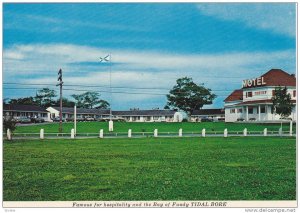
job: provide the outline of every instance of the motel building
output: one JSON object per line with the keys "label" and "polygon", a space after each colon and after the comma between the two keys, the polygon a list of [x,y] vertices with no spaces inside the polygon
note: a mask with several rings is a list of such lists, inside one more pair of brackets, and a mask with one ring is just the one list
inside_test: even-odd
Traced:
{"label": "motel building", "polygon": [[161,110],[157,109],[155,110],[137,110],[117,111],[112,111],[112,114],[117,117],[121,118],[128,122],[181,122],[183,119],[183,114],[174,110]]}
{"label": "motel building", "polygon": [[49,114],[47,110],[41,107],[32,105],[28,105],[10,104],[4,104],[3,107],[3,117],[6,118],[18,118],[22,117],[33,118],[42,118],[46,121],[50,121],[51,120]]}
{"label": "motel building", "polygon": [[[100,118],[109,117],[110,112],[109,111],[109,110],[94,109],[78,108],[76,110],[76,117],[79,118],[83,119],[88,117],[93,118]],[[62,107],[62,118],[63,120],[70,119],[74,119],[74,107]],[[60,116],[60,107],[49,107],[46,109],[49,113],[52,120],[53,119]]]}
{"label": "motel building", "polygon": [[294,75],[291,75],[280,69],[271,69],[266,73],[259,77],[252,79],[243,80],[241,89],[235,90],[224,100],[225,114],[225,122],[248,121],[265,122],[269,122],[280,121],[280,116],[272,112],[272,100],[271,100],[275,93],[275,88],[279,86],[283,87],[287,87],[289,93],[294,104],[290,118],[294,121],[296,120],[296,79]]}
{"label": "motel building", "polygon": [[[112,119],[118,119],[123,120],[129,122],[181,122],[183,118],[182,114],[173,110],[161,110],[157,109],[155,110],[136,110],[116,111],[112,111]],[[86,117],[97,119],[106,119],[106,120],[110,118],[110,110],[106,109],[94,109],[76,108],[76,118],[88,118]],[[74,107],[62,107],[62,120],[74,119]],[[53,119],[60,116],[60,107],[48,107],[47,110],[50,114],[50,118]]]}

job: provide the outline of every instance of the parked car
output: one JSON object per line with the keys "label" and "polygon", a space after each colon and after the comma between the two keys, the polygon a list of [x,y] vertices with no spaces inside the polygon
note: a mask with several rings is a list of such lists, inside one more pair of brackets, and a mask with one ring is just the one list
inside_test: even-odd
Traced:
{"label": "parked car", "polygon": [[220,121],[225,121],[225,117],[221,117],[216,120]]}
{"label": "parked car", "polygon": [[73,122],[74,120],[74,118],[72,117],[70,118],[66,118],[66,121],[69,122]]}
{"label": "parked car", "polygon": [[27,117],[18,117],[17,119],[16,117],[16,122],[19,123],[31,123],[31,119]]}
{"label": "parked car", "polygon": [[[74,122],[74,117],[70,117],[72,118],[66,118],[66,121],[69,122]],[[80,122],[84,121],[84,118],[78,117],[77,116],[76,122]]]}
{"label": "parked car", "polygon": [[87,116],[83,119],[86,121],[95,121],[95,118],[91,116]]}
{"label": "parked car", "polygon": [[[60,117],[54,117],[56,118],[52,118],[53,122],[60,122]],[[62,122],[65,122],[67,120],[63,118],[62,117]]]}
{"label": "parked car", "polygon": [[211,118],[207,117],[203,117],[202,119],[201,117],[201,122],[212,122],[214,120]]}
{"label": "parked car", "polygon": [[127,121],[123,118],[117,117],[112,117],[111,119],[109,118],[97,118],[96,121],[103,122],[107,122],[111,120],[114,121],[123,122]]}
{"label": "parked car", "polygon": [[44,119],[40,117],[35,117],[37,118],[31,118],[31,122],[36,123],[42,123],[46,121]]}
{"label": "parked car", "polygon": [[244,119],[242,118],[238,118],[237,121],[244,121]]}

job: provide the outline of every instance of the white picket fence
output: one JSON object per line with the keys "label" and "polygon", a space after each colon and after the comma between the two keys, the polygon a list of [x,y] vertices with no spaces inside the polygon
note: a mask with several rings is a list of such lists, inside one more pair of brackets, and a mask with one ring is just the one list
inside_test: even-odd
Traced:
{"label": "white picket fence", "polygon": [[99,129],[99,133],[78,133],[76,135],[73,128],[70,133],[46,133],[42,128],[39,133],[13,133],[8,129],[6,134],[4,134],[4,138],[8,140],[12,140],[12,136],[14,139],[25,138],[47,139],[56,138],[69,138],[73,139],[78,138],[128,138],[151,137],[224,137],[241,136],[239,137],[258,136],[296,136],[291,127],[289,131],[283,131],[280,127],[278,131],[268,131],[266,127],[263,131],[248,131],[246,127],[243,131],[228,131],[227,128],[222,131],[207,131],[205,128],[198,132],[184,132],[182,128],[179,129],[178,132],[159,132],[157,128],[152,132],[134,132],[130,129],[126,132],[107,132],[105,133],[103,129]]}

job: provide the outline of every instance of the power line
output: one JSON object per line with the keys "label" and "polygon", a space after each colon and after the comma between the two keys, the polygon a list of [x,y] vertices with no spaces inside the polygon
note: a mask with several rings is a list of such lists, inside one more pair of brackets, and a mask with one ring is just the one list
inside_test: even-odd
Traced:
{"label": "power line", "polygon": [[[141,90],[168,90],[168,91],[173,88],[162,88],[155,87],[157,88],[149,87],[111,87],[111,88],[118,89],[124,89]],[[110,88],[109,86],[103,86],[91,85],[69,84],[65,84],[64,86],[68,87],[72,87],[72,86],[76,87],[91,88]],[[20,85],[37,86],[44,86],[42,85],[49,86],[56,86],[56,84],[37,84],[19,83],[4,83],[2,84],[11,85]],[[211,89],[211,91],[234,91],[231,89]]]}
{"label": "power line", "polygon": [[[117,91],[112,91],[112,93],[119,94],[130,94],[137,95],[135,94],[151,95],[158,95],[165,96],[170,94],[168,93],[153,93],[139,92],[135,92]],[[69,89],[65,88],[62,90],[69,91],[73,91],[90,92],[95,92],[108,93],[111,91],[99,90],[94,90],[76,89]],[[6,88],[4,89],[22,90],[26,89],[27,90],[34,90],[43,89],[41,88],[23,88],[17,87],[19,88]],[[221,95],[217,95],[217,97],[227,97],[230,95],[226,94],[219,94]],[[257,95],[260,97],[271,97],[268,95]],[[239,95],[231,95],[231,97],[242,97]],[[177,92],[179,93],[174,93],[177,94],[183,94],[186,92]]]}

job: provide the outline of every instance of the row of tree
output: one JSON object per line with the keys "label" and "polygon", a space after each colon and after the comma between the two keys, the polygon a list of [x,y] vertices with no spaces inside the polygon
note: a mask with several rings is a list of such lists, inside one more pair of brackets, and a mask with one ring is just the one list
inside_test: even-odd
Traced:
{"label": "row of tree", "polygon": [[[46,108],[50,106],[59,106],[60,100],[57,96],[56,91],[52,90],[48,88],[44,88],[42,89],[37,91],[36,95],[33,98],[32,96],[28,97],[20,98],[6,100],[3,102],[10,104],[15,104],[34,105],[44,107]],[[70,96],[74,98],[74,101],[69,100],[68,98],[63,98],[62,100],[64,108],[65,107],[72,107],[76,104],[77,107],[81,108],[95,108],[106,109],[109,107],[109,103],[106,101],[99,98],[100,94],[96,92],[91,91],[80,94],[74,94]]]}

